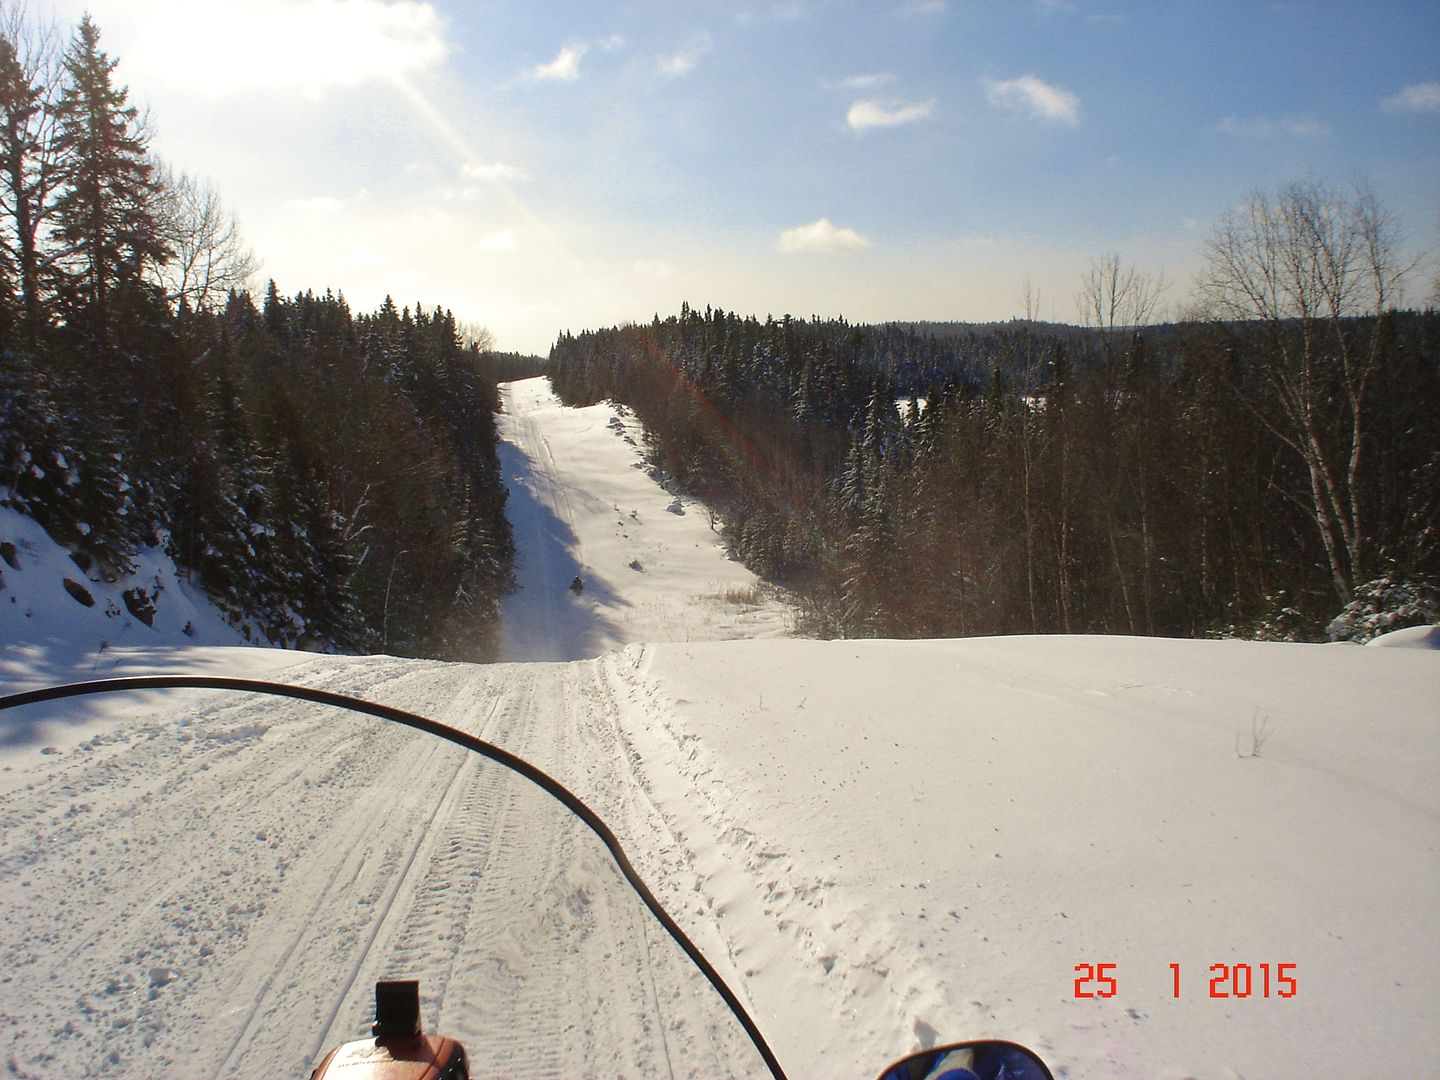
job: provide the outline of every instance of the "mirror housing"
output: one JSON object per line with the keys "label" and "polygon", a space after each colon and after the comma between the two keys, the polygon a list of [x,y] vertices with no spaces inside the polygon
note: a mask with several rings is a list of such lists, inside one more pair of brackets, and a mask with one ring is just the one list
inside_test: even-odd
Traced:
{"label": "mirror housing", "polygon": [[877,1080],[1054,1080],[1053,1075],[1043,1061],[1025,1046],[1001,1040],[976,1040],[943,1045],[912,1054],[893,1063],[882,1072]]}

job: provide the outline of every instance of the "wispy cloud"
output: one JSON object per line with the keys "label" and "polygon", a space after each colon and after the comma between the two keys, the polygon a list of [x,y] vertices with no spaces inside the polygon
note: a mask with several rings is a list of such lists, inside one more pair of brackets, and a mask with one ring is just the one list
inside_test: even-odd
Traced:
{"label": "wispy cloud", "polygon": [[852,130],[861,132],[874,128],[898,126],[928,118],[934,109],[935,99],[923,102],[892,105],[873,100],[856,101],[850,108],[846,116],[847,123]]}
{"label": "wispy cloud", "polygon": [[1430,82],[1413,84],[1405,87],[1396,94],[1383,100],[1382,107],[1390,112],[1412,112],[1421,113],[1440,112],[1440,82]]}
{"label": "wispy cloud", "polygon": [[842,81],[841,86],[846,89],[863,91],[877,89],[895,81],[896,76],[891,73],[872,73],[850,76]]}
{"label": "wispy cloud", "polygon": [[529,73],[532,78],[543,81],[576,81],[579,77],[579,64],[589,47],[581,43],[564,46],[552,61],[535,66]]}
{"label": "wispy cloud", "polygon": [[465,163],[462,168],[464,175],[472,179],[483,180],[509,180],[520,181],[528,179],[528,174],[519,167],[499,162],[486,164],[474,163]]}
{"label": "wispy cloud", "polygon": [[617,33],[595,41],[573,41],[563,46],[553,60],[533,66],[526,74],[532,80],[570,82],[577,81],[580,76],[580,63],[584,56],[594,48],[604,52],[612,52],[625,46],[625,38]]}
{"label": "wispy cloud", "polygon": [[1075,0],[1036,0],[1036,9],[1043,14],[1064,13],[1073,13],[1077,7]]}
{"label": "wispy cloud", "polygon": [[996,106],[1027,114],[1034,118],[1074,125],[1079,123],[1080,102],[1075,94],[1047,83],[1033,75],[1028,74],[1009,80],[981,79],[987,99]]}
{"label": "wispy cloud", "polygon": [[1244,138],[1263,139],[1286,135],[1304,138],[1318,138],[1329,134],[1329,127],[1313,117],[1298,115],[1279,118],[1227,116],[1216,124],[1217,129],[1223,133]]}
{"label": "wispy cloud", "polygon": [[689,73],[695,69],[701,57],[711,49],[711,40],[708,32],[696,36],[683,48],[674,53],[657,57],[657,69],[660,73],[673,76],[681,76]]}
{"label": "wispy cloud", "polygon": [[757,8],[744,9],[735,15],[736,23],[743,26],[761,23],[788,23],[800,20],[808,14],[805,5],[797,0],[786,0],[786,2],[775,3]]}
{"label": "wispy cloud", "polygon": [[872,241],[852,229],[835,225],[823,216],[815,222],[784,230],[777,241],[777,250],[790,254],[820,253],[825,254],[852,254],[872,246]]}
{"label": "wispy cloud", "polygon": [[942,15],[946,12],[948,5],[947,0],[907,0],[897,10],[897,14],[905,17],[922,16],[937,16]]}
{"label": "wispy cloud", "polygon": [[[155,80],[188,86],[214,97],[255,89],[300,89],[314,94],[327,87],[349,87],[377,79],[395,78],[435,65],[448,53],[442,18],[431,3],[412,0],[252,0],[244,4],[191,3],[180,20],[163,0],[130,0],[132,14],[145,17],[146,33],[125,55],[126,70]],[[214,47],[195,48],[197,40],[212,43]]]}

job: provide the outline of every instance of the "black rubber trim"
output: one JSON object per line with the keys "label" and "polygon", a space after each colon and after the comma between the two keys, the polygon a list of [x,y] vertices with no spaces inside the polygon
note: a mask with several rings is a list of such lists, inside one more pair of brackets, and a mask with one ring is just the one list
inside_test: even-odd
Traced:
{"label": "black rubber trim", "polygon": [[230,690],[293,698],[363,713],[431,734],[492,760],[520,774],[550,794],[590,828],[606,846],[623,875],[663,927],[710,982],[747,1033],[775,1080],[787,1080],[783,1069],[755,1023],[715,969],[662,906],[633,867],[612,830],[584,802],[557,781],[533,765],[506,750],[454,728],[404,710],[329,691],[262,680],[200,675],[162,675],[125,677],[89,681],[22,692],[0,697],[0,710],[87,695],[116,692],[173,689]]}

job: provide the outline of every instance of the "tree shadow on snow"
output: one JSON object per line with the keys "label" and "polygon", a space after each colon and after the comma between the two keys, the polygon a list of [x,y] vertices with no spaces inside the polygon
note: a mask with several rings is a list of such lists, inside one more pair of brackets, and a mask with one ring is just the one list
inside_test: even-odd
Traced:
{"label": "tree shadow on snow", "polygon": [[[515,537],[517,588],[502,601],[502,661],[566,661],[592,658],[621,642],[620,629],[604,613],[629,604],[610,585],[581,564],[575,553],[580,545],[574,532],[535,491],[547,481],[537,475],[530,459],[521,449],[502,439],[499,449],[502,472],[509,494],[506,507]],[[569,587],[578,575],[584,588],[577,596]]]}

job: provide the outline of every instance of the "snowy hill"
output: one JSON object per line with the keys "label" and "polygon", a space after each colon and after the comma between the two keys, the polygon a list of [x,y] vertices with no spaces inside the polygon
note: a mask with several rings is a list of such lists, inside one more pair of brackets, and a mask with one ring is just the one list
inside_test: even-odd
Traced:
{"label": "snowy hill", "polygon": [[[725,559],[698,507],[681,514],[636,464],[639,434],[608,406],[564,411],[535,383],[508,391],[506,467],[526,586],[506,610],[509,655],[574,662],[477,665],[235,649],[106,652],[106,666],[260,673],[392,703],[481,734],[553,772],[613,824],[639,870],[751,1008],[792,1077],[873,1076],[889,1058],[936,1040],[1004,1036],[1036,1047],[1060,1077],[1284,1080],[1348,1074],[1426,1076],[1440,1054],[1432,1007],[1440,997],[1440,796],[1440,657],[1434,650],[1087,637],[884,642],[782,640],[782,609],[705,599],[754,594],[743,569]],[[757,1076],[760,1064],[716,1001],[635,902],[591,840],[522,781],[419,736],[309,705],[190,692],[0,713],[0,970],[6,1069],[14,1076],[304,1075],[327,1045],[365,1032],[374,977],[419,977],[427,1026],[461,1036],[483,1075]],[[47,677],[28,650],[0,655],[5,690]]]}
{"label": "snowy hill", "polygon": [[[79,568],[65,548],[55,542],[35,520],[8,507],[0,506],[0,618],[0,641],[8,645],[23,643],[51,662],[72,663],[81,656],[113,647],[152,647],[192,645],[244,645],[243,633],[228,623],[203,592],[192,587],[161,549],[144,549],[135,556],[136,572],[113,581]],[[150,608],[147,622],[129,609],[124,594],[131,590],[142,592]]]}
{"label": "snowy hill", "polygon": [[[631,642],[703,641],[783,635],[788,621],[784,605],[763,589],[753,573],[728,557],[702,506],[664,491],[646,471],[640,448],[644,434],[632,415],[610,402],[573,410],[560,405],[545,378],[501,385],[504,412],[499,419],[502,471],[510,494],[507,510],[516,536],[518,589],[504,601],[503,660],[571,660],[591,657]],[[577,595],[568,588],[578,576],[583,588]]]}

